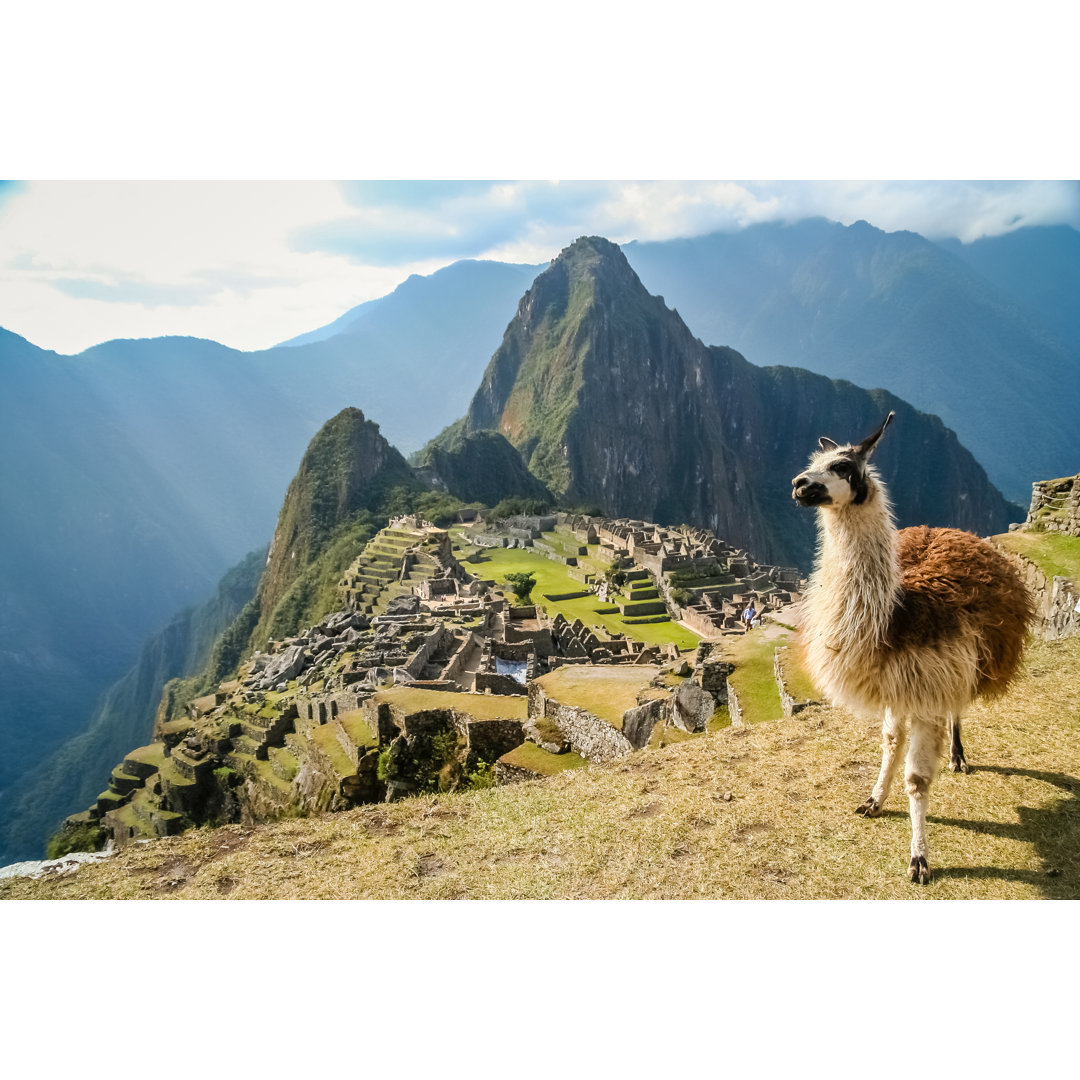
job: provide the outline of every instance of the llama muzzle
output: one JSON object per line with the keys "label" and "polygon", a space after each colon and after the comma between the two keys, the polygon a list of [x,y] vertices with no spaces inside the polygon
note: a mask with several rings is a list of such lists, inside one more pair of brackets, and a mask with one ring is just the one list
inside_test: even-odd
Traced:
{"label": "llama muzzle", "polygon": [[792,497],[801,505],[807,507],[814,507],[826,504],[832,500],[824,484],[816,481],[811,481],[805,476],[798,476],[792,482],[793,486]]}

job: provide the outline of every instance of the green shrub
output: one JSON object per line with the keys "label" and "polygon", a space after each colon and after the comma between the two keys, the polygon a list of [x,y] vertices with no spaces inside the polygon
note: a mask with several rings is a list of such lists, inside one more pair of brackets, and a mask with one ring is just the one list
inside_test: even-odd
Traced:
{"label": "green shrub", "polygon": [[56,859],[75,851],[98,851],[105,845],[106,833],[98,826],[90,821],[76,826],[64,826],[48,840],[45,856],[49,859]]}
{"label": "green shrub", "polygon": [[242,778],[235,770],[228,766],[221,766],[213,770],[213,774],[222,787],[230,787],[235,786],[241,782]]}
{"label": "green shrub", "polygon": [[494,520],[518,516],[533,516],[545,514],[550,510],[549,504],[541,500],[527,498],[516,496],[501,500],[491,511],[489,518]]}
{"label": "green shrub", "polygon": [[377,759],[376,774],[379,781],[386,783],[397,778],[396,756],[393,752],[395,744],[391,744],[380,752]]}
{"label": "green shrub", "polygon": [[472,789],[484,789],[496,786],[496,772],[494,764],[482,760],[477,763],[476,769],[467,775],[467,788]]}
{"label": "green shrub", "polygon": [[515,597],[521,605],[528,603],[532,591],[536,584],[535,574],[528,572],[506,573],[506,582],[511,585]]}
{"label": "green shrub", "polygon": [[626,582],[626,572],[620,568],[617,560],[607,567],[604,573],[605,580],[616,588],[621,588]]}

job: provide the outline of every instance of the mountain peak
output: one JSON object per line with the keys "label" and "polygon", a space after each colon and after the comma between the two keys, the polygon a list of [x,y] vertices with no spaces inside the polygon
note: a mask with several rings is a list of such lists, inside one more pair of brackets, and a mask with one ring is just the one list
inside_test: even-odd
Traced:
{"label": "mountain peak", "polygon": [[568,271],[572,278],[594,279],[599,277],[612,275],[632,279],[637,283],[637,277],[619,246],[602,236],[581,236],[561,251],[549,266],[549,271],[562,268]]}
{"label": "mountain peak", "polygon": [[359,408],[347,407],[326,422],[312,439],[285,496],[260,589],[263,620],[267,623],[274,607],[304,568],[321,552],[335,530],[363,512],[374,510],[393,486],[414,490],[420,486],[401,454],[381,435],[378,424],[367,419]]}

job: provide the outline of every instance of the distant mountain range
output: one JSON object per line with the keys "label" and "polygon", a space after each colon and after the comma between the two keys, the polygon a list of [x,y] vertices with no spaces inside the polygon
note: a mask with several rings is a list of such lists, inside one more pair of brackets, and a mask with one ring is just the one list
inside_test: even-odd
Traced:
{"label": "distant mountain range", "polygon": [[[378,421],[386,438],[406,454],[469,411],[470,400],[540,268],[485,262],[460,262],[429,276],[411,278],[389,295],[353,309],[334,323],[270,350],[246,354],[209,341],[175,338],[108,342],[71,358],[38,348],[0,329],[0,452],[20,466],[0,473],[0,808],[17,793],[14,784],[76,732],[85,730],[105,689],[134,664],[141,644],[182,608],[208,595],[227,568],[263,545],[272,530],[283,492],[305,448],[326,418],[350,403]],[[1076,304],[1065,302],[1080,272],[1075,230],[1027,230],[972,245],[934,244],[908,233],[886,234],[864,224],[850,227],[815,221],[624,249],[648,292],[661,292],[687,323],[674,331],[659,309],[635,308],[634,323],[660,330],[699,357],[702,374],[717,383],[709,392],[751,394],[764,412],[745,422],[775,447],[828,420],[838,400],[857,422],[855,431],[812,432],[840,437],[855,434],[890,395],[826,389],[805,372],[761,374],[754,364],[783,363],[879,386],[943,417],[992,477],[1015,500],[1025,501],[1032,481],[1080,468]],[[453,456],[437,460],[429,450],[422,475],[459,489],[480,471],[498,474],[509,461],[521,491],[533,482],[500,442],[485,442],[479,429],[459,434]],[[747,523],[771,510],[760,477],[737,465],[745,450],[734,427],[723,434],[724,454],[708,466],[730,466],[749,498]],[[543,482],[586,497],[581,461],[570,463],[578,487],[559,487],[561,450],[538,430],[536,446],[518,445]],[[716,417],[683,416],[664,405],[652,424],[671,424],[686,465],[687,433],[716,427]],[[621,391],[594,399],[599,425],[619,423],[612,404],[646,410],[652,402]],[[949,446],[947,431],[925,435],[925,445],[904,447],[913,467],[930,461],[929,449]],[[673,496],[670,508],[708,515],[693,481]],[[653,378],[672,357],[636,376],[655,401],[665,388]],[[942,509],[929,491],[911,514],[930,521]],[[496,493],[490,475],[465,498]],[[968,481],[964,469],[940,490]],[[773,398],[768,384],[793,383]],[[616,494],[612,479],[596,497]],[[796,412],[790,411],[796,390],[804,396]],[[746,537],[774,543],[758,530]]]}
{"label": "distant mountain range", "polygon": [[[922,410],[941,416],[1009,498],[1026,504],[1035,479],[1072,473],[1080,466],[1080,344],[1073,285],[1080,276],[1080,235],[1074,230],[1027,230],[970,245],[938,245],[910,232],[885,233],[864,222],[846,227],[820,219],[790,225],[770,224],[688,240],[626,246],[626,256],[650,292],[662,294],[703,342],[731,346],[758,365],[789,364],[868,387],[884,387]],[[1042,310],[1057,312],[1048,324]]]}

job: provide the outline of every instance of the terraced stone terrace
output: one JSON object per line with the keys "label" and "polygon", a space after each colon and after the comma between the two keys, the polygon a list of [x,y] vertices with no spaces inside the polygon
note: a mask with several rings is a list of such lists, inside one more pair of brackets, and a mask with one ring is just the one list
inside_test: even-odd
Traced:
{"label": "terraced stone terrace", "polygon": [[525,697],[484,694],[451,693],[402,686],[381,690],[375,693],[372,700],[376,704],[389,704],[408,714],[427,710],[452,709],[467,713],[479,720],[492,719],[524,719],[528,710]]}
{"label": "terraced stone terrace", "polygon": [[396,597],[412,595],[416,586],[444,572],[453,565],[446,531],[400,518],[374,536],[344,574],[339,586],[346,604],[353,609],[370,615],[382,613]]}
{"label": "terraced stone terrace", "polygon": [[493,579],[499,587],[506,586],[506,574],[524,572],[535,574],[537,583],[532,598],[550,619],[561,613],[568,622],[578,620],[609,638],[625,635],[650,645],[672,644],[681,651],[695,648],[700,637],[686,628],[670,621],[641,625],[627,624],[617,605],[599,600],[595,594],[589,591],[585,582],[570,575],[566,567],[531,549],[489,548],[481,552],[463,545],[458,550],[464,557],[474,550],[477,561],[465,564],[471,572],[483,578]]}

